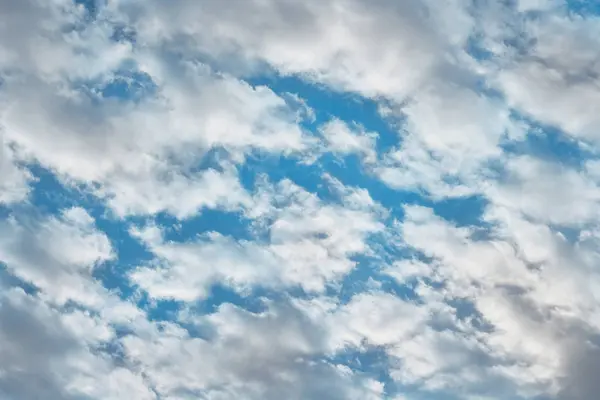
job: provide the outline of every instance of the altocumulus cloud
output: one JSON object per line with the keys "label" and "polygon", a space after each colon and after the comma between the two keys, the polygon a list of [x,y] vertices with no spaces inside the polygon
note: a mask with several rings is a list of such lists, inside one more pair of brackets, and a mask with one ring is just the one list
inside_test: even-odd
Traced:
{"label": "altocumulus cloud", "polygon": [[471,1],[467,0],[229,0],[0,0],[0,399],[181,399],[444,400],[449,399],[594,400],[600,389],[600,154],[600,9],[594,1],[560,0]]}

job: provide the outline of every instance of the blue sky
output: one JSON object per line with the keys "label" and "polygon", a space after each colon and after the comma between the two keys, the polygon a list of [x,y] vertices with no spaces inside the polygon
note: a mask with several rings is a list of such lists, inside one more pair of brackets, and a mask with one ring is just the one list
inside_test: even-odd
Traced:
{"label": "blue sky", "polygon": [[0,400],[192,399],[423,400],[596,400],[600,367],[600,159],[598,149],[600,138],[600,15],[594,1],[540,0],[489,1],[297,0],[95,0],[0,1]]}

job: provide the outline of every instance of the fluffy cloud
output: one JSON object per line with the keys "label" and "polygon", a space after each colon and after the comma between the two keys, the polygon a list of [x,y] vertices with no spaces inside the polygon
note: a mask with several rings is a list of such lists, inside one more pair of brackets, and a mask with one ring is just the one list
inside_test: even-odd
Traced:
{"label": "fluffy cloud", "polygon": [[51,308],[38,297],[28,295],[19,289],[4,289],[0,301],[0,355],[4,361],[0,369],[0,395],[8,400],[25,398],[70,399],[93,398],[115,399],[124,397],[140,399],[152,399],[156,398],[146,385],[142,377],[129,369],[118,365],[111,355],[102,351],[102,344],[109,344],[114,337],[114,331],[101,320],[81,311],[66,311]]}
{"label": "fluffy cloud", "polygon": [[246,398],[251,399],[277,399],[283,397],[295,399],[380,399],[383,391],[381,384],[367,378],[358,376],[346,367],[333,364],[323,357],[326,346],[322,327],[311,322],[300,309],[290,304],[269,305],[269,310],[259,314],[255,314],[227,305],[221,306],[217,312],[206,317],[194,318],[191,322],[208,332],[206,338],[192,337],[178,326],[167,325],[145,337],[128,337],[123,340],[125,352],[128,356],[139,360],[142,370],[159,392],[170,398],[183,398],[191,396],[212,399]]}
{"label": "fluffy cloud", "polygon": [[[384,229],[380,221],[377,206],[367,194],[338,186],[333,188],[347,191],[341,193],[343,205],[326,205],[314,195],[286,180],[276,185],[267,184],[258,189],[254,206],[247,210],[248,215],[255,217],[256,234],[269,239],[265,240],[241,241],[215,233],[209,233],[193,241],[181,243],[165,241],[159,227],[148,227],[134,232],[157,258],[150,265],[139,268],[130,275],[132,281],[148,292],[152,297],[180,299],[189,301],[206,296],[212,284],[221,283],[242,291],[258,286],[277,288],[298,286],[308,291],[323,291],[327,286],[331,286],[353,269],[355,263],[351,257],[372,252],[366,239]],[[269,199],[270,204],[262,204],[261,199]]]}
{"label": "fluffy cloud", "polygon": [[[40,82],[34,86],[29,82],[9,84],[2,93],[11,104],[3,114],[6,141],[17,148],[28,161],[38,162],[64,177],[65,181],[90,185],[99,196],[109,199],[109,203],[119,215],[154,213],[164,210],[183,217],[194,213],[202,207],[235,207],[245,200],[233,166],[225,172],[198,171],[198,160],[212,148],[226,148],[237,161],[248,151],[254,148],[268,152],[288,152],[304,148],[302,134],[291,115],[286,116],[285,102],[266,88],[254,89],[245,84],[223,78],[206,76],[206,71],[192,67],[179,71],[191,77],[187,92],[178,90],[171,96],[164,90],[164,99],[135,105],[104,101],[99,105],[91,98],[79,92],[60,93],[48,83]],[[197,87],[197,93],[191,89],[196,79],[205,81]],[[191,188],[197,188],[195,193],[187,191]]]}
{"label": "fluffy cloud", "polygon": [[408,209],[408,219],[402,224],[402,235],[406,243],[436,260],[434,269],[421,272],[420,276],[443,283],[443,295],[446,299],[467,298],[474,306],[482,319],[491,328],[472,335],[486,348],[487,356],[498,358],[493,370],[517,383],[522,394],[529,396],[539,392],[556,393],[562,381],[576,379],[576,373],[571,368],[573,342],[579,346],[593,338],[597,329],[598,310],[595,289],[599,283],[597,274],[589,270],[598,256],[597,249],[587,243],[587,236],[573,244],[546,226],[530,222],[511,212],[491,209],[489,216],[499,227],[490,239],[477,239],[473,230],[452,226],[425,208]]}
{"label": "fluffy cloud", "polygon": [[15,157],[13,149],[5,145],[1,130],[0,133],[0,174],[3,178],[0,184],[0,204],[9,204],[18,202],[24,200],[29,193],[29,185],[31,177],[28,171],[19,165]]}
{"label": "fluffy cloud", "polygon": [[[599,305],[598,142],[598,19],[562,1],[475,2],[459,0],[293,1],[289,0],[161,1],[122,0],[81,4],[68,0],[0,0],[0,358],[0,397],[66,399],[343,399],[424,398],[589,400],[597,397]],[[382,121],[397,131],[398,145],[382,152],[371,120],[353,121],[328,101],[346,101],[343,91],[378,104]],[[35,176],[38,169],[54,175],[61,186],[85,194],[86,204],[66,207],[39,193],[54,189]],[[356,176],[328,171],[320,156],[357,156],[365,166]],[[247,235],[220,233],[214,218],[237,216]],[[215,284],[236,291],[238,306],[212,297]],[[483,210],[467,210],[466,196],[482,202]],[[115,282],[101,281],[99,273],[109,266]],[[160,308],[170,301],[178,304],[176,314]],[[368,357],[382,355],[376,369]],[[252,302],[260,311],[243,308]]]}
{"label": "fluffy cloud", "polygon": [[421,91],[401,110],[405,118],[403,129],[403,140],[399,148],[387,153],[382,164],[375,168],[376,174],[387,184],[396,188],[424,190],[435,197],[465,196],[479,191],[479,182],[485,179],[485,170],[489,162],[496,160],[502,156],[500,145],[503,139],[520,136],[520,128],[510,117],[508,108],[500,102],[477,92],[468,87],[459,86],[454,83],[434,83],[430,87]]}
{"label": "fluffy cloud", "polygon": [[365,132],[360,127],[352,128],[342,121],[335,119],[323,125],[320,129],[321,133],[325,139],[326,145],[326,150],[342,155],[354,154],[355,153],[363,157],[365,163],[374,163],[377,159],[377,155],[375,149],[376,134]]}
{"label": "fluffy cloud", "polygon": [[65,304],[69,299],[83,304],[92,305],[98,302],[97,293],[90,291],[88,286],[92,271],[96,266],[112,259],[114,255],[108,238],[94,228],[93,219],[81,207],[65,210],[61,216],[34,220],[26,217],[8,219],[0,225],[0,247],[2,253],[0,259],[7,267],[8,271],[17,277],[34,285],[42,291],[44,296],[48,296],[48,300],[58,304]]}
{"label": "fluffy cloud", "polygon": [[528,22],[525,29],[525,33],[533,44],[514,60],[510,65],[499,71],[496,79],[506,96],[509,104],[544,123],[556,125],[575,138],[597,142],[600,123],[593,105],[598,103],[600,94],[598,87],[599,68],[597,51],[600,20],[594,17],[562,16],[551,15],[541,19]]}
{"label": "fluffy cloud", "polygon": [[156,45],[182,43],[192,52],[204,54],[233,71],[253,71],[265,62],[283,74],[299,74],[344,90],[357,91],[368,96],[388,95],[397,98],[402,98],[418,88],[435,70],[444,66],[446,56],[451,56],[455,45],[466,42],[472,22],[467,10],[467,2],[457,1],[432,2],[410,1],[399,3],[387,0],[379,0],[367,3],[358,0],[325,2],[313,0],[300,3],[293,1],[236,1],[228,9],[210,0],[197,2],[182,0],[167,5],[157,1],[143,2],[117,1],[111,8],[124,14],[143,40]]}
{"label": "fluffy cloud", "polygon": [[553,162],[546,161],[526,156],[508,158],[505,162],[506,180],[498,185],[489,186],[487,195],[497,204],[505,207],[514,209],[533,219],[551,224],[570,226],[580,226],[596,222],[598,218],[597,211],[597,205],[600,193],[595,179],[585,172]]}
{"label": "fluffy cloud", "polygon": [[[100,18],[93,24],[85,23],[83,8],[66,1],[58,5],[46,5],[30,0],[17,7],[3,1],[5,24],[12,33],[13,24],[36,26],[40,29],[23,32],[22,44],[6,40],[5,74],[0,98],[4,144],[16,149],[20,158],[38,163],[55,172],[67,182],[90,186],[99,197],[106,198],[117,215],[148,214],[166,211],[181,217],[192,215],[202,207],[233,209],[245,201],[233,167],[221,176],[215,176],[215,171],[198,171],[199,160],[212,149],[224,148],[235,162],[241,161],[246,153],[255,150],[268,153],[285,154],[304,149],[308,142],[296,122],[296,115],[281,98],[265,87],[254,88],[233,78],[218,74],[205,65],[185,59],[168,63],[154,52],[141,48],[134,53],[130,44],[111,40],[113,26]],[[102,89],[116,81],[123,69],[131,70],[135,73],[147,75],[149,93],[137,102],[105,99]],[[63,49],[66,53],[53,64],[35,49]],[[82,50],[83,45],[102,54],[89,53]],[[3,193],[20,182],[16,179]],[[79,63],[88,75],[80,74]],[[36,54],[34,59],[23,59],[30,54]]]}

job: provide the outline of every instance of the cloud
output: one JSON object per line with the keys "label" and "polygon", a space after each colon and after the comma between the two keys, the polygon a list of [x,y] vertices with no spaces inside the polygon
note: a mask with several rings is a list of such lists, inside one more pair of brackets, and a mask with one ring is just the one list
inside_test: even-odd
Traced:
{"label": "cloud", "polygon": [[63,211],[62,215],[36,219],[20,216],[0,223],[0,246],[1,252],[0,261],[6,265],[9,272],[21,279],[34,285],[42,291],[45,298],[55,304],[63,305],[70,300],[89,305],[97,305],[100,288],[96,285],[95,290],[90,290],[94,285],[90,280],[94,268],[114,258],[115,255],[107,236],[95,229],[93,219],[81,208],[74,208]]}
{"label": "cloud", "polygon": [[[580,226],[597,221],[597,204],[600,193],[595,179],[583,171],[554,162],[545,161],[528,156],[506,158],[504,167],[507,177],[504,181],[489,187],[487,195],[495,203],[504,207],[516,209],[531,218],[551,224],[571,226]],[[562,189],[568,187],[568,191]]]}
{"label": "cloud", "polygon": [[[15,145],[28,161],[38,162],[61,176],[67,184],[73,182],[90,186],[98,196],[109,199],[109,203],[119,215],[136,214],[150,214],[165,210],[184,218],[204,207],[233,208],[243,201],[244,194],[237,180],[235,168],[231,167],[216,181],[214,171],[197,171],[197,163],[212,148],[224,148],[231,152],[233,160],[243,160],[244,153],[255,149],[267,152],[288,152],[303,149],[303,135],[290,116],[286,117],[285,102],[267,89],[253,89],[246,85],[225,79],[207,77],[206,85],[196,87],[203,97],[178,91],[164,103],[124,104],[120,106],[107,100],[96,106],[93,100],[78,92],[72,92],[67,96],[56,93],[50,85],[43,83],[30,87],[31,83],[8,85],[3,94],[11,101],[3,119],[7,143]],[[204,72],[187,69],[191,81],[186,84],[193,87],[197,74]],[[222,192],[238,193],[237,198],[226,199]],[[205,114],[200,111],[204,102]],[[196,193],[187,191],[195,187]],[[265,110],[260,104],[264,100]]]}
{"label": "cloud", "polygon": [[[246,211],[247,215],[255,218],[254,223],[257,235],[267,240],[237,240],[214,232],[184,243],[169,242],[164,239],[159,227],[151,227],[133,231],[157,258],[148,265],[140,267],[130,274],[130,279],[153,297],[178,299],[188,301],[206,296],[211,286],[217,283],[228,285],[239,291],[245,291],[255,286],[280,289],[298,287],[308,291],[322,291],[333,285],[356,266],[352,256],[371,253],[367,239],[383,230],[377,206],[366,192],[357,191],[339,186],[339,182],[332,182],[334,189],[341,191],[340,196],[344,204],[328,204],[288,180],[284,180],[275,185],[267,183],[258,189],[255,204]],[[266,199],[271,203],[263,204],[260,199]]]}
{"label": "cloud", "polygon": [[326,144],[326,150],[333,153],[343,155],[347,155],[355,153],[362,157],[364,162],[370,164],[376,162],[377,158],[375,147],[377,135],[373,133],[366,132],[359,127],[352,127],[340,120],[334,119],[320,127],[320,133],[324,136]]}
{"label": "cloud", "polygon": [[[355,91],[370,97],[385,95],[401,99],[414,91],[445,62],[444,55],[452,53],[454,45],[464,43],[472,23],[464,2],[448,1],[440,5],[435,2],[406,1],[400,4],[392,1],[380,0],[369,3],[354,0],[349,2],[329,2],[311,1],[299,3],[292,1],[236,1],[228,10],[211,1],[194,2],[183,0],[166,6],[160,2],[123,2],[114,6],[115,10],[125,13],[142,39],[157,46],[178,40],[190,51],[205,54],[234,70],[253,70],[265,62],[284,75],[298,74],[343,90]],[[252,14],[252,18],[241,17]]]}
{"label": "cloud", "polygon": [[[16,55],[5,59],[4,69],[11,72],[4,75],[0,97],[4,144],[16,149],[20,159],[30,163],[38,163],[57,174],[66,184],[82,184],[107,201],[118,215],[151,214],[166,211],[184,219],[205,207],[231,209],[243,204],[245,194],[238,181],[234,165],[220,177],[213,171],[197,171],[201,158],[213,149],[225,149],[234,163],[242,162],[246,154],[255,151],[277,154],[287,154],[303,150],[311,143],[297,123],[297,115],[283,99],[265,87],[253,87],[234,78],[216,73],[207,66],[186,59],[168,62],[152,49],[141,48],[134,52],[129,44],[112,40],[113,25],[101,18],[86,24],[83,11],[70,2],[49,6],[30,0],[17,8],[4,1],[1,6],[7,8],[4,19],[12,15],[10,26],[16,21],[38,27],[43,31],[29,30],[22,33],[22,44],[4,51]],[[104,98],[101,90],[114,81],[123,68],[145,74],[156,87],[154,94],[146,94],[137,102]],[[56,46],[66,52],[54,66],[42,53],[33,58],[22,59],[41,45],[44,49]],[[21,180],[13,170],[11,188]],[[97,72],[82,75],[77,68],[84,69]],[[82,50],[82,44],[92,49],[90,53]],[[224,192],[238,196],[224,196]],[[82,29],[73,29],[79,23]],[[114,62],[105,62],[117,56]]]}
{"label": "cloud", "polygon": [[600,28],[600,21],[594,17],[565,16],[558,14],[527,22],[524,32],[533,44],[527,48],[511,63],[499,71],[495,80],[506,96],[511,106],[545,123],[557,126],[577,139],[596,142],[598,138],[599,119],[592,105],[597,103],[600,94],[598,90],[599,68],[597,52],[593,50],[599,46],[597,33]]}
{"label": "cloud", "polygon": [[562,383],[564,374],[576,380],[569,363],[569,337],[577,337],[575,344],[585,342],[598,328],[593,316],[598,312],[593,288],[598,285],[598,276],[589,269],[597,256],[597,248],[585,244],[585,238],[572,244],[546,226],[530,222],[513,213],[490,210],[490,216],[502,228],[495,230],[491,238],[477,239],[473,230],[455,227],[435,215],[429,210],[416,207],[407,210],[407,219],[402,225],[402,236],[406,243],[436,260],[435,269],[424,271],[422,277],[443,283],[443,296],[447,299],[467,297],[490,328],[473,335],[485,347],[488,357],[496,358],[497,365],[492,369],[514,382],[524,397],[542,393],[555,394]]}
{"label": "cloud", "polygon": [[29,75],[50,82],[59,82],[66,78],[71,80],[96,78],[107,74],[123,62],[131,50],[128,44],[109,40],[113,26],[103,23],[89,24],[83,29],[73,29],[82,23],[85,16],[84,8],[69,0],[53,0],[46,2],[35,0],[26,0],[15,3],[8,0],[3,0],[0,4],[2,12],[0,34],[4,39],[0,45],[0,70],[3,74],[3,84]]}
{"label": "cloud", "polygon": [[[70,0],[0,0],[0,243],[0,359],[0,397],[66,399],[166,398],[243,399],[338,399],[429,398],[589,400],[595,398],[600,322],[598,194],[598,20],[559,1],[474,2],[459,0],[364,1],[272,0],[190,1],[122,0],[94,3],[93,10]],[[342,91],[377,103],[382,121],[398,132],[398,146],[382,152],[370,121],[355,121],[337,105]],[[44,203],[51,188],[35,182],[40,169],[87,199],[69,198],[70,207]],[[330,172],[321,156],[345,157],[354,154],[365,165],[355,176]],[[226,214],[236,215],[248,236],[241,239],[220,226]],[[236,307],[225,297],[212,299],[214,286],[224,286],[236,293]],[[95,278],[110,265],[118,283]],[[577,146],[576,162],[567,162],[565,145]],[[480,199],[484,209],[468,210],[467,197]],[[177,314],[160,308],[169,301],[177,302]],[[548,155],[531,145],[534,133]],[[136,255],[135,240],[144,247],[146,258]],[[243,308],[259,302],[261,312]],[[377,369],[368,359],[378,353]],[[316,93],[330,92],[326,102]],[[106,286],[127,288],[115,293]]]}
{"label": "cloud", "polygon": [[346,368],[331,363],[321,356],[325,348],[321,326],[312,323],[297,307],[283,301],[279,304],[270,304],[267,311],[257,314],[250,313],[230,305],[222,305],[217,312],[208,316],[195,318],[193,322],[210,330],[210,339],[190,337],[187,332],[178,327],[167,324],[159,331],[154,331],[150,337],[143,338],[130,336],[122,340],[127,355],[138,360],[144,373],[160,393],[169,397],[199,396],[209,399],[245,398],[250,399],[278,399],[283,397],[295,399],[381,399],[382,385],[366,378],[362,378]]}
{"label": "cloud", "polygon": [[108,354],[96,351],[97,346],[110,340],[115,333],[101,322],[88,314],[77,311],[69,312],[60,311],[51,308],[38,298],[26,294],[18,289],[4,290],[0,302],[0,352],[4,363],[0,369],[0,394],[6,399],[15,399],[43,397],[49,399],[114,398],[126,397],[140,399],[151,399],[156,398],[146,386],[141,376],[126,368],[118,366]]}
{"label": "cloud", "polygon": [[452,82],[433,82],[428,87],[419,92],[400,110],[405,118],[402,125],[402,141],[399,147],[387,153],[383,159],[383,163],[375,168],[376,176],[393,188],[422,190],[436,198],[472,195],[479,191],[480,181],[485,180],[485,171],[488,163],[502,158],[503,154],[500,144],[506,138],[520,136],[520,128],[510,117],[509,111],[503,103],[469,88]]}
{"label": "cloud", "polygon": [[571,353],[567,355],[567,362],[565,366],[565,372],[566,378],[562,384],[563,386],[557,397],[559,399],[588,400],[593,399],[596,395],[598,388],[598,384],[596,378],[600,361],[600,354],[598,354],[598,348],[596,344],[591,343],[583,338],[577,338],[582,341],[565,350]]}
{"label": "cloud", "polygon": [[29,186],[31,175],[26,169],[19,165],[15,157],[13,149],[5,145],[1,129],[0,132],[0,174],[3,178],[0,184],[0,204],[10,204],[19,202],[26,199],[30,191]]}

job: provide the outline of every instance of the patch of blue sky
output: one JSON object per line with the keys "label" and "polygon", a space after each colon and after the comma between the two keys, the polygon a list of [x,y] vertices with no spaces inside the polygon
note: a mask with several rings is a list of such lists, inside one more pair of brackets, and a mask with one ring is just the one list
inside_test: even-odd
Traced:
{"label": "patch of blue sky", "polygon": [[[148,319],[156,321],[171,321],[178,320],[181,312],[187,312],[197,316],[211,314],[217,312],[219,308],[225,304],[230,304],[253,313],[265,312],[268,308],[268,302],[275,303],[286,303],[291,298],[312,298],[311,294],[304,292],[300,287],[294,287],[283,290],[279,288],[266,288],[259,285],[241,290],[226,285],[222,283],[214,283],[210,287],[206,296],[192,302],[187,302],[165,299],[151,299],[144,293],[139,303],[148,311]],[[193,336],[197,333],[192,325],[184,323],[180,324],[188,330],[189,334]]]}
{"label": "patch of blue sky", "polygon": [[465,49],[469,55],[479,61],[488,61],[494,58],[494,53],[490,51],[484,43],[482,43],[482,36],[478,35],[473,35],[468,38]]}
{"label": "patch of blue sky", "polygon": [[10,216],[12,211],[11,212],[11,207],[12,206],[1,203],[0,204],[0,220],[4,220]]}
{"label": "patch of blue sky", "polygon": [[327,294],[331,296],[335,296],[341,304],[347,304],[355,295],[366,292],[377,290],[392,294],[404,300],[414,300],[418,297],[415,291],[415,282],[408,281],[405,283],[400,283],[382,271],[385,265],[380,261],[364,256],[357,256],[352,259],[356,262],[356,266],[341,280],[339,287],[333,287],[328,289]]}
{"label": "patch of blue sky", "polygon": [[288,179],[306,190],[315,193],[320,197],[327,196],[327,190],[324,186],[322,176],[325,170],[317,163],[307,164],[303,164],[300,158],[293,156],[250,156],[243,165],[239,166],[239,174],[242,185],[249,191],[255,190],[258,186],[261,176],[266,176],[270,182],[275,183]]}
{"label": "patch of blue sky", "polygon": [[[493,325],[486,321],[484,317],[471,300],[467,298],[455,298],[447,300],[447,304],[455,309],[455,314],[458,319],[471,324],[479,331],[484,332],[492,332],[494,329]],[[454,328],[446,326],[441,326],[440,329],[454,329]]]}
{"label": "patch of blue sky", "polygon": [[[328,290],[328,295],[337,297],[342,304],[349,302],[355,295],[365,292],[376,290],[392,294],[404,300],[418,301],[419,297],[416,291],[417,280],[408,278],[405,282],[400,282],[389,274],[388,270],[396,261],[405,260],[419,260],[431,266],[433,260],[420,252],[404,245],[400,236],[391,239],[388,234],[397,235],[390,220],[386,225],[392,232],[371,235],[366,241],[372,250],[371,254],[356,255],[350,258],[356,263],[354,268],[345,276],[337,287],[333,287]],[[424,278],[425,283],[435,288],[436,283]]]}
{"label": "patch of blue sky", "polygon": [[86,11],[89,15],[93,17],[98,12],[98,8],[100,4],[100,0],[73,0],[75,4],[82,6]]}
{"label": "patch of blue sky", "polygon": [[576,140],[566,134],[557,127],[542,124],[522,115],[518,115],[514,113],[513,118],[525,123],[528,127],[527,133],[522,141],[511,141],[502,144],[502,148],[506,153],[518,155],[528,155],[577,169],[581,168],[586,161],[590,159],[598,158],[598,152],[593,150],[593,147],[589,146],[582,142]]}
{"label": "patch of blue sky", "polygon": [[424,200],[421,205],[432,208],[435,214],[452,223],[458,226],[476,226],[483,227],[484,224],[481,218],[489,202],[485,197],[477,195],[469,196],[455,198],[447,198],[438,201],[428,200]]}
{"label": "patch of blue sky", "polygon": [[184,303],[181,301],[173,299],[153,299],[149,297],[147,293],[141,292],[137,301],[137,306],[146,311],[147,319],[151,321],[176,321],[180,312],[184,307]]}
{"label": "patch of blue sky", "polygon": [[390,361],[385,348],[378,346],[370,346],[367,342],[364,349],[347,349],[338,353],[333,357],[328,360],[331,364],[337,365],[341,364],[351,368],[354,372],[376,380],[384,384],[384,391],[391,399],[398,391],[394,382],[389,373],[389,365]]}
{"label": "patch of blue sky", "polygon": [[194,310],[201,314],[215,313],[222,304],[229,303],[252,312],[259,312],[267,310],[263,300],[271,297],[268,290],[254,287],[252,291],[245,291],[241,293],[232,288],[220,283],[216,283],[210,287],[209,294],[205,299],[197,302],[194,306]]}
{"label": "patch of blue sky", "polygon": [[75,186],[71,187],[64,186],[53,172],[37,164],[26,165],[34,178],[31,184],[31,190],[29,196],[29,202],[36,208],[36,212],[46,215],[58,215],[62,210],[74,207],[81,207],[85,208],[89,211],[98,207],[104,208],[98,203],[96,205],[91,196],[80,190]]}
{"label": "patch of blue sky", "polygon": [[584,16],[596,16],[600,15],[600,2],[593,0],[566,0],[567,7],[570,12]]}
{"label": "patch of blue sky", "polygon": [[209,232],[216,232],[233,238],[237,240],[248,240],[252,239],[251,227],[241,211],[226,211],[215,209],[210,209],[204,208],[192,217],[180,220],[166,213],[161,212],[155,216],[154,220],[156,224],[164,228],[164,237],[166,241],[185,242],[195,237],[199,234]]}
{"label": "patch of blue sky", "polygon": [[374,201],[378,202],[388,209],[392,216],[401,217],[403,204],[423,202],[422,198],[417,192],[394,190],[389,187],[365,170],[359,157],[355,155],[342,156],[326,153],[315,162],[310,164],[304,164],[300,159],[293,157],[277,157],[255,158],[250,157],[246,163],[240,167],[240,173],[241,181],[247,189],[252,190],[256,183],[256,178],[260,175],[265,175],[273,182],[278,182],[284,179],[288,179],[308,191],[315,194],[322,200],[326,202],[334,202],[338,200],[325,181],[324,175],[329,174],[337,179],[346,186],[366,189]]}
{"label": "patch of blue sky", "polygon": [[334,118],[350,123],[356,122],[363,126],[366,131],[374,132],[378,134],[376,145],[378,153],[382,153],[400,144],[400,137],[397,130],[392,127],[380,114],[380,105],[377,101],[346,92],[336,92],[320,85],[314,84],[295,76],[283,76],[275,74],[261,76],[256,76],[246,80],[253,86],[265,85],[276,93],[282,95],[286,93],[296,94],[312,108],[315,114],[315,120],[308,126],[314,128]]}
{"label": "patch of blue sky", "polygon": [[145,73],[131,69],[124,69],[115,72],[111,80],[104,83],[100,86],[95,87],[96,91],[105,99],[110,98],[129,101],[138,100],[155,93],[156,87],[150,76]]}
{"label": "patch of blue sky", "polygon": [[113,29],[113,33],[111,36],[111,40],[118,42],[128,42],[134,44],[136,43],[136,32],[131,28],[124,25],[115,25]]}
{"label": "patch of blue sky", "polygon": [[419,202],[423,200],[421,195],[411,190],[403,190],[393,189],[386,185],[368,171],[363,168],[362,163],[359,156],[354,155],[350,155],[343,157],[331,154],[327,154],[321,158],[320,162],[324,170],[337,178],[344,184],[350,186],[363,188],[367,190],[372,198],[384,206],[391,212],[393,216],[401,216],[401,208],[403,204],[410,204]]}

